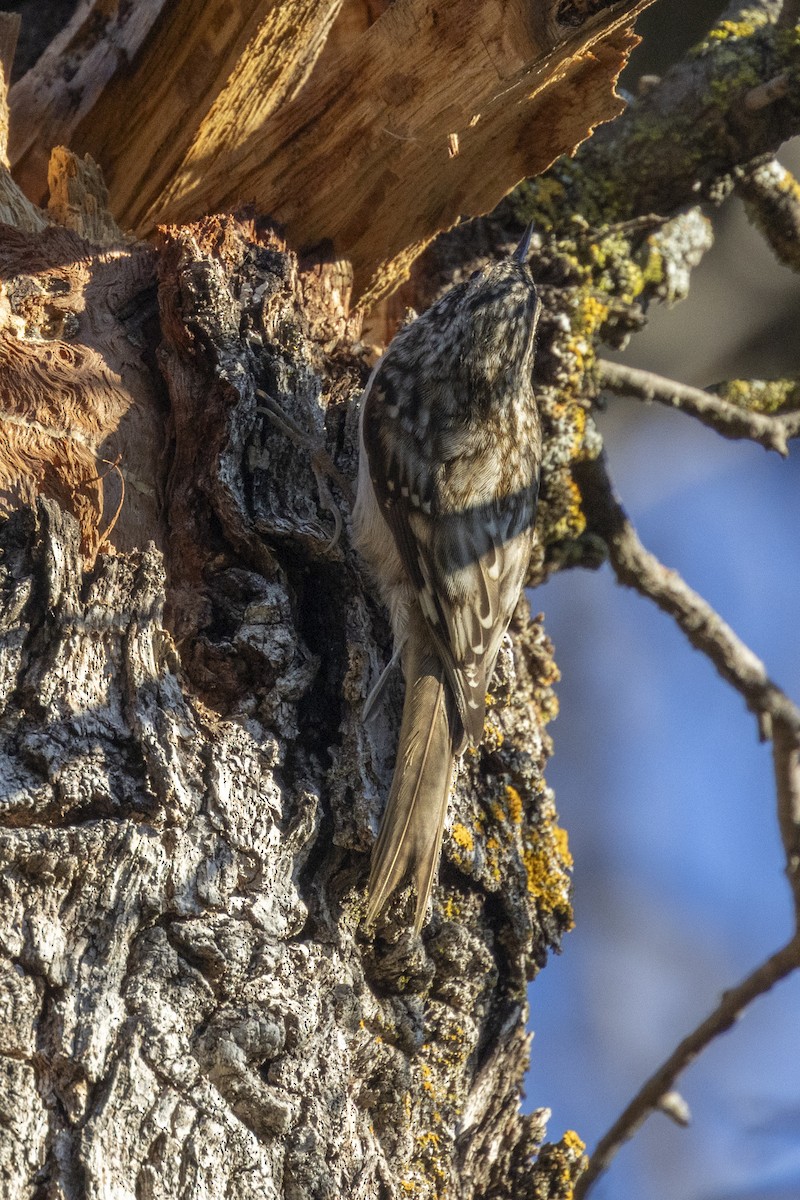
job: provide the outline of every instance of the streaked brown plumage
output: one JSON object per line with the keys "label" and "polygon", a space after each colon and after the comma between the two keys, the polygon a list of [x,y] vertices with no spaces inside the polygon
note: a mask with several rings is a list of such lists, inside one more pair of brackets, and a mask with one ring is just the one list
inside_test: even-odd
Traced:
{"label": "streaked brown plumage", "polygon": [[399,331],[373,372],[363,398],[359,479],[355,518],[357,545],[370,565],[391,617],[396,649],[400,649],[406,692],[393,782],[372,859],[367,924],[372,925],[397,887],[410,876],[417,888],[416,930],[422,927],[436,870],[455,757],[482,739],[486,693],[501,643],[523,585],[531,551],[541,453],[540,424],[531,382],[534,337],[540,304],[526,259],[530,229],[514,255],[457,284],[424,314]]}

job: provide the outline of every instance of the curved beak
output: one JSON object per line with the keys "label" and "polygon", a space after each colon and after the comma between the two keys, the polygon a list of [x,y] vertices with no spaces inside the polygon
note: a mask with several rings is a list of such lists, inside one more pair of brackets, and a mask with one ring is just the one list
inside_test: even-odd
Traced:
{"label": "curved beak", "polygon": [[535,224],[532,220],[528,226],[519,244],[515,250],[512,256],[518,262],[523,263],[526,261],[529,251]]}

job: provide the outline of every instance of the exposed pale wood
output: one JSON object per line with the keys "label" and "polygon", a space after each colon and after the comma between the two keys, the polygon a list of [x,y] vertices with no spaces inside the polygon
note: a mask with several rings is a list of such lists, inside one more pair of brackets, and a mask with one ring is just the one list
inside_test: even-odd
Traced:
{"label": "exposed pale wood", "polygon": [[[0,381],[0,516],[4,517],[43,494],[77,518],[85,558],[91,563],[103,543],[122,548],[152,540],[163,541],[155,483],[164,434],[158,390],[136,347],[155,300],[154,253],[145,244],[127,247],[106,206],[107,192],[96,164],[57,147],[51,159],[49,207],[46,216],[23,195],[5,167],[0,167],[0,217],[7,225],[0,240]],[[116,253],[105,253],[100,247],[117,245]]]}
{"label": "exposed pale wood", "polygon": [[[101,163],[110,190],[112,208],[121,224],[135,227],[137,212],[165,190],[182,160],[202,179],[218,172],[227,177],[236,149],[306,77],[323,43],[341,0],[242,0],[233,7],[228,0],[194,0],[174,5],[132,72],[120,73],[85,120],[74,130],[71,143],[78,151],[88,151]],[[196,217],[215,207],[211,202],[195,212]]]}
{"label": "exposed pale wood", "polygon": [[9,118],[8,89],[21,19],[19,14],[0,12],[0,68],[2,72],[0,79],[0,164],[8,167],[9,163],[7,151],[8,143]]}
{"label": "exposed pale wood", "polygon": [[[327,57],[294,102],[284,105],[274,119],[238,144],[235,155],[212,165],[187,160],[162,194],[143,189],[123,218],[144,232],[160,220],[182,221],[204,210],[251,202],[283,223],[292,244],[305,249],[330,240],[336,254],[353,262],[356,292],[369,299],[393,286],[426,241],[463,215],[488,211],[521,177],[541,171],[559,154],[572,149],[597,123],[619,113],[622,104],[610,87],[635,42],[629,31],[632,18],[649,0],[615,4],[575,28],[554,25],[552,1],[534,8],[517,0],[494,0],[481,4],[431,4],[430,0],[397,0],[338,57]],[[452,157],[447,151],[452,133],[458,133],[459,153]]]}
{"label": "exposed pale wood", "polygon": [[351,46],[381,15],[391,4],[394,0],[342,0],[342,4],[330,31],[316,68],[318,74],[327,73],[334,59],[338,61],[339,56]]}
{"label": "exposed pale wood", "polygon": [[[72,121],[69,145],[98,159],[108,183],[112,210],[120,224],[147,234],[160,222],[184,222],[211,211],[252,203],[286,227],[290,243],[303,250],[331,244],[333,257],[353,263],[356,295],[366,304],[395,287],[425,243],[463,216],[488,211],[521,178],[541,171],[558,155],[572,150],[599,123],[621,111],[612,85],[634,43],[632,20],[651,0],[623,0],[607,5],[562,5],[553,0],[458,0],[394,0],[348,0],[335,22],[341,0],[299,0],[243,5],[233,17],[223,0],[193,0],[165,12],[146,44],[128,52],[133,65],[115,75],[98,102],[81,100],[80,121]],[[11,154],[27,178],[54,122],[47,116],[41,135],[20,137]],[[11,95],[21,121],[30,122],[23,99],[40,98],[35,67]],[[58,97],[65,122],[65,97]],[[322,49],[333,22],[330,45]]]}
{"label": "exposed pale wood", "polygon": [[[43,203],[46,192],[48,164],[52,147],[61,144],[72,145],[71,136],[77,124],[92,109],[115,74],[128,69],[169,0],[138,0],[134,3],[109,3],[105,0],[83,0],[70,21],[48,47],[30,71],[12,87],[10,95],[12,119],[9,143],[9,156],[16,178],[30,199]],[[118,113],[115,122],[117,132],[127,124],[131,109],[130,99],[127,108]]]}
{"label": "exposed pale wood", "polygon": [[263,121],[288,92],[302,84],[323,44],[342,0],[185,0],[167,5],[164,0],[144,0],[133,5],[109,6],[95,2],[80,12],[37,64],[13,89],[11,98],[16,124],[10,153],[17,177],[32,197],[41,196],[46,180],[45,166],[53,145],[63,143],[81,153],[88,152],[102,165],[116,215],[124,225],[141,192],[148,197],[160,193],[186,154],[204,170]]}
{"label": "exposed pale wood", "polygon": [[36,206],[27,199],[10,175],[8,153],[9,119],[8,87],[20,23],[19,14],[0,13],[0,222],[34,231],[43,229],[47,223]]}
{"label": "exposed pale wood", "polygon": [[33,231],[44,229],[47,223],[39,208],[26,198],[6,167],[0,164],[0,223],[6,224]]}
{"label": "exposed pale wood", "polygon": [[163,541],[156,484],[164,434],[159,390],[142,358],[143,328],[155,303],[154,250],[145,244],[105,251],[87,242],[73,231],[43,222],[35,232],[5,227],[0,245],[0,381],[0,517],[44,494],[77,518],[86,559],[91,563],[111,525],[121,497],[121,481],[124,476],[127,500],[111,533],[111,544],[121,548]]}
{"label": "exposed pale wood", "polygon": [[55,147],[51,155],[48,175],[49,197],[47,212],[52,221],[76,232],[96,245],[103,246],[123,243],[126,239],[116,223],[108,207],[108,191],[98,166],[89,155],[80,158],[64,147]]}

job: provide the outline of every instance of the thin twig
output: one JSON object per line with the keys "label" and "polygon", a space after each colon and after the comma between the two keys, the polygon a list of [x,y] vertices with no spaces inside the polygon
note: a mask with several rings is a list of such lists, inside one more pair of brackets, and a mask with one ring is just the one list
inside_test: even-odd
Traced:
{"label": "thin twig", "polygon": [[773,721],[773,767],[775,776],[779,826],[786,857],[786,872],[793,893],[797,925],[800,930],[800,737],[793,727],[779,718]]}
{"label": "thin twig", "polygon": [[593,530],[605,541],[613,567],[620,582],[642,593],[673,617],[692,645],[704,652],[757,716],[762,737],[772,737],[778,816],[795,907],[795,934],[790,942],[724,995],[716,1009],[683,1041],[641,1089],[597,1145],[587,1169],[575,1188],[575,1200],[582,1200],[621,1148],[653,1111],[663,1106],[678,1076],[711,1041],[728,1029],[754,999],[769,990],[775,983],[800,966],[800,710],[767,675],[764,665],[702,598],[644,548],[614,492],[603,459],[578,465],[574,471]]}
{"label": "thin twig", "polygon": [[788,440],[800,436],[800,411],[770,414],[749,411],[723,398],[647,371],[599,359],[597,366],[597,378],[601,388],[619,395],[630,396],[649,402],[656,401],[666,406],[687,412],[726,438],[751,440],[786,457],[788,453]]}
{"label": "thin twig", "polygon": [[788,72],[783,72],[771,79],[750,89],[744,96],[743,104],[745,109],[750,112],[757,112],[790,94],[791,82]]}
{"label": "thin twig", "polygon": [[710,1043],[734,1024],[750,1003],[800,966],[800,936],[795,935],[789,943],[765,961],[735,987],[725,992],[718,1006],[674,1051],[648,1080],[599,1142],[591,1156],[588,1167],[575,1187],[575,1200],[583,1200],[592,1186],[608,1167],[618,1151],[633,1135],[653,1111],[658,1108],[662,1097],[670,1091],[676,1079]]}
{"label": "thin twig", "polygon": [[758,717],[763,739],[772,737],[772,720],[781,719],[793,734],[800,735],[800,710],[769,677],[763,663],[708,603],[685,582],[677,572],[666,567],[644,547],[615,494],[603,460],[575,464],[574,473],[591,521],[591,530],[602,538],[608,548],[610,560],[620,582],[649,598],[676,621],[692,645],[708,657],[720,673],[744,699],[748,707]]}
{"label": "thin twig", "polygon": [[100,462],[107,466],[108,470],[89,479],[87,483],[103,482],[112,471],[116,471],[120,484],[120,497],[114,514],[103,533],[98,540],[98,544],[102,545],[110,536],[121,514],[125,498],[125,478],[120,466],[122,456],[119,452],[115,460],[101,458]]}
{"label": "thin twig", "polygon": [[112,470],[116,471],[118,477],[120,482],[120,495],[116,510],[107,527],[100,539],[100,544],[109,538],[121,514],[125,499],[125,478],[120,466],[122,454],[118,454],[116,460],[112,461],[105,459],[100,460],[110,469],[99,478],[103,481]]}
{"label": "thin twig", "polygon": [[626,220],[604,225],[593,226],[581,231],[575,236],[577,241],[588,240],[598,240],[616,234],[628,234],[643,231],[648,232],[664,225],[674,218],[652,213],[648,213]]}

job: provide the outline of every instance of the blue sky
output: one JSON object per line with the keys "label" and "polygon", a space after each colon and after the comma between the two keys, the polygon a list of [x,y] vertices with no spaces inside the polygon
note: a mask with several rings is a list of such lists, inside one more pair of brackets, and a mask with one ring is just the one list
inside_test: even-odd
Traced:
{"label": "blue sky", "polygon": [[[769,748],[758,743],[754,722],[741,701],[656,607],[616,584],[608,567],[597,573],[567,572],[535,593],[562,670],[561,715],[552,728],[556,751],[547,773],[575,856],[576,929],[530,990],[535,1039],[527,1100],[554,1108],[551,1135],[573,1126],[592,1145],[650,1072],[717,1001],[720,993],[781,945],[791,932],[791,908],[777,829]],[[797,584],[800,579],[800,454],[785,463],[755,447],[725,442],[674,413],[639,412],[617,453],[612,427],[607,444],[615,480],[645,543],[711,601],[793,696],[800,698],[800,649]],[[695,1118],[687,1132],[657,1114],[618,1162],[598,1196],[659,1200],[774,1195],[768,1188],[783,1179],[800,1196],[800,978],[792,978],[754,1006],[738,1027],[688,1073],[681,1087]]]}
{"label": "blue sky", "polygon": [[[598,572],[566,571],[531,596],[534,611],[543,610],[563,677],[559,689],[561,715],[551,727],[556,753],[546,773],[575,857],[575,930],[530,989],[531,1027],[535,1032],[526,1104],[552,1108],[551,1137],[574,1127],[591,1146],[651,1072],[734,984],[791,935],[791,907],[777,827],[769,747],[758,744],[755,722],[740,699],[655,606],[617,585],[608,566]],[[599,418],[616,487],[645,544],[708,599],[766,664],[775,681],[800,702],[800,443],[786,462],[756,446],[726,441],[681,414],[615,399]],[[694,1118],[688,1131],[655,1114],[594,1191],[599,1200],[788,1200],[800,1197],[800,977],[791,977],[763,999],[679,1081]],[[702,386],[733,375],[798,373],[800,363],[800,280],[777,266],[734,204],[722,215],[716,248],[698,268],[691,297],[672,311],[660,311],[621,359]]]}

